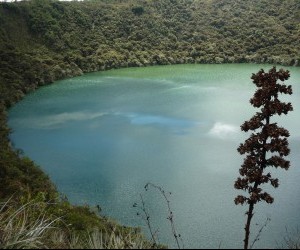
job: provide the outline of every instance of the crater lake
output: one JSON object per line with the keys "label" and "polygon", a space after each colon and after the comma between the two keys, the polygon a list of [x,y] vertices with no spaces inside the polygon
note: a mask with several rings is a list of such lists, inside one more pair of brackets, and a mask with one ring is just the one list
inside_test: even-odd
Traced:
{"label": "crater lake", "polygon": [[[161,194],[155,189],[144,190],[144,186],[149,182],[160,186],[167,192],[172,192],[169,197],[177,232],[181,234],[185,248],[241,248],[243,244],[246,206],[235,206],[234,201],[235,196],[242,193],[234,189],[234,183],[239,174],[239,169],[244,159],[237,151],[237,147],[250,135],[240,131],[240,124],[249,119],[258,111],[251,106],[249,100],[257,89],[251,79],[252,73],[256,73],[262,68],[269,71],[272,65],[242,64],[230,65],[180,65],[122,69],[86,74],[82,76],[60,81],[40,89],[28,95],[9,111],[9,125],[12,130],[11,140],[15,148],[22,150],[24,155],[30,157],[49,175],[59,191],[75,204],[87,204],[94,208],[98,204],[102,209],[101,214],[112,218],[127,226],[139,226],[149,236],[147,227],[141,216],[137,216],[138,210],[133,204],[141,204],[140,193],[142,195],[154,229],[158,229],[160,242],[171,247],[176,247],[169,223],[167,205]],[[255,247],[268,248],[281,247],[288,230],[290,237],[294,237],[300,224],[300,165],[300,68],[282,67],[291,71],[291,76],[287,83],[292,85],[294,93],[282,99],[293,103],[294,111],[285,116],[273,119],[291,132],[290,143],[291,153],[288,158],[292,164],[288,171],[278,169],[270,170],[280,181],[279,189],[264,186],[276,200],[272,205],[261,203],[256,206],[251,231],[251,243],[267,219],[272,219],[263,230]]]}

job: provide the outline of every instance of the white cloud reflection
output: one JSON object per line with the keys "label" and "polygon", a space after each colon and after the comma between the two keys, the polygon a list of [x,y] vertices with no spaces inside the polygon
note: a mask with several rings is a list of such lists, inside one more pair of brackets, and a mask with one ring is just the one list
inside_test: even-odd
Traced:
{"label": "white cloud reflection", "polygon": [[236,136],[239,132],[240,131],[238,126],[227,124],[220,122],[216,122],[212,128],[210,129],[209,134],[210,136],[221,139],[229,139]]}
{"label": "white cloud reflection", "polygon": [[197,127],[203,123],[187,119],[162,116],[156,115],[152,115],[140,113],[131,113],[109,112],[100,112],[80,111],[76,112],[66,112],[57,114],[36,116],[17,118],[11,120],[11,124],[15,124],[12,126],[20,126],[24,128],[37,129],[56,129],[70,125],[70,123],[87,122],[90,124],[90,128],[97,128],[101,123],[108,120],[103,120],[105,116],[108,119],[112,118],[119,122],[120,127],[126,123],[136,126],[144,126],[157,128],[164,129],[169,129],[176,133],[183,134],[187,132],[190,128]]}
{"label": "white cloud reflection", "polygon": [[73,112],[71,113],[63,113],[52,115],[25,118],[17,119],[12,121],[13,123],[17,123],[22,124],[23,127],[41,129],[52,129],[57,128],[69,122],[77,122],[82,121],[93,120],[103,116],[107,114],[106,113],[98,112],[99,113],[77,112]]}

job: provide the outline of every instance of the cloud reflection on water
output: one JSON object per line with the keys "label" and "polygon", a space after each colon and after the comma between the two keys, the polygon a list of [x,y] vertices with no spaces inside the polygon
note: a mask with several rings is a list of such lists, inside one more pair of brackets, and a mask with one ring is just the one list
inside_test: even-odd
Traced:
{"label": "cloud reflection on water", "polygon": [[209,134],[210,136],[221,139],[228,139],[236,136],[240,131],[239,127],[234,125],[222,123],[223,122],[216,122],[212,128],[210,129]]}
{"label": "cloud reflection on water", "polygon": [[175,133],[184,134],[182,130],[192,128],[202,124],[200,122],[182,118],[176,118],[164,116],[147,114],[138,113],[104,112],[91,112],[81,111],[79,112],[72,112],[68,113],[66,112],[58,114],[35,117],[18,118],[13,123],[18,123],[25,127],[35,129],[57,129],[66,126],[70,123],[77,122],[93,122],[92,128],[97,128],[97,124],[99,125],[108,117],[116,119],[120,126],[122,126],[124,122],[124,117],[130,125],[139,126],[149,126],[157,128],[177,129]]}

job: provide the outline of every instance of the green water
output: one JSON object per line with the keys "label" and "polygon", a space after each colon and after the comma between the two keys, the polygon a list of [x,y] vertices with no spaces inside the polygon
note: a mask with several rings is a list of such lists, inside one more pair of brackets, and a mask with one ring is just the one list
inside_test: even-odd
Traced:
{"label": "green water", "polygon": [[[272,66],[240,64],[241,65],[184,65],[123,69],[89,74],[79,77],[62,81],[40,89],[27,97],[9,111],[9,124],[13,131],[11,138],[15,146],[23,150],[25,154],[42,166],[62,193],[66,194],[72,203],[98,205],[102,207],[102,214],[112,217],[124,224],[132,226],[141,226],[147,234],[144,222],[136,215],[137,209],[132,207],[135,202],[140,202],[139,195],[143,194],[154,228],[158,228],[161,242],[175,247],[168,222],[166,205],[160,195],[154,189],[144,193],[144,185],[148,182],[163,186],[166,191],[171,191],[171,205],[174,213],[177,230],[182,236],[186,248],[239,248],[243,246],[243,239],[246,207],[235,206],[233,201],[238,192],[232,187],[243,159],[237,152],[236,148],[247,136],[240,131],[239,126],[256,112],[248,103],[255,90],[250,78],[252,73],[256,73],[261,67],[268,69]],[[289,158],[292,162],[292,168],[287,172],[282,170],[274,171],[281,184],[277,190],[269,190],[276,200],[273,205],[259,205],[253,221],[252,240],[268,217],[272,220],[265,229],[256,247],[271,248],[281,244],[287,227],[292,232],[296,233],[296,227],[300,225],[300,201],[299,197],[300,185],[300,169],[297,165],[300,160],[300,97],[300,68],[289,68],[292,76],[288,82],[293,85],[294,95],[288,99],[293,103],[295,111],[277,121],[291,131],[290,145],[292,152]]]}

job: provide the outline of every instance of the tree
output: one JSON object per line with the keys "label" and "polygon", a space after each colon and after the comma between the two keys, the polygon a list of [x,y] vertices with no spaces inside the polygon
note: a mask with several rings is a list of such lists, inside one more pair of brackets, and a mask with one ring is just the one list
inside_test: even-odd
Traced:
{"label": "tree", "polygon": [[[245,121],[241,128],[243,132],[253,131],[250,137],[244,143],[239,146],[238,151],[241,155],[246,155],[243,163],[239,171],[241,176],[237,178],[234,188],[248,192],[249,196],[238,195],[235,199],[235,204],[247,204],[249,207],[246,213],[247,219],[245,229],[244,249],[248,249],[251,220],[253,216],[254,207],[259,201],[264,201],[270,204],[274,201],[273,197],[268,193],[262,190],[261,185],[269,183],[276,189],[279,185],[279,179],[273,178],[270,172],[266,172],[268,167],[282,168],[288,170],[291,163],[283,158],[290,153],[288,143],[289,131],[284,128],[278,126],[277,123],[271,123],[271,117],[275,115],[287,114],[288,112],[294,110],[291,103],[280,102],[279,97],[280,94],[292,95],[292,87],[284,84],[283,82],[290,77],[289,71],[281,69],[278,72],[274,66],[267,74],[261,69],[257,74],[253,74],[251,79],[258,89],[250,100],[251,105],[261,110],[248,121]],[[277,83],[279,79],[282,83]]]}
{"label": "tree", "polygon": [[136,7],[132,7],[132,12],[136,15],[142,15],[144,12],[144,8],[141,6],[134,6]]}

